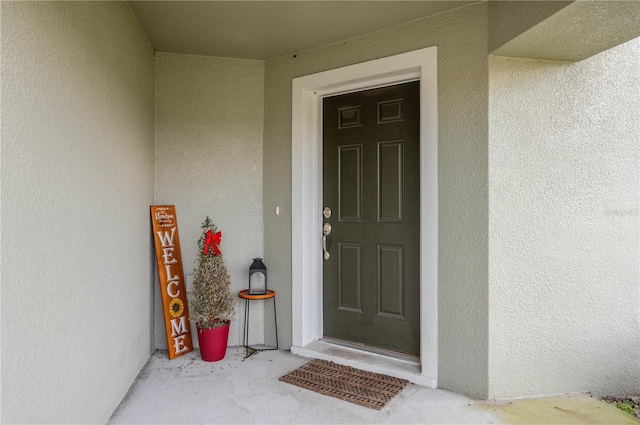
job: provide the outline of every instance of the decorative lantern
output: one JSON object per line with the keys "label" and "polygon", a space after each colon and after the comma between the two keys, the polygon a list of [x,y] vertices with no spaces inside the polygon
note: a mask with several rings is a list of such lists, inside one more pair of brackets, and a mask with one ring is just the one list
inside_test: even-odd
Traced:
{"label": "decorative lantern", "polygon": [[267,270],[261,258],[255,258],[249,270],[249,295],[259,295],[267,293]]}

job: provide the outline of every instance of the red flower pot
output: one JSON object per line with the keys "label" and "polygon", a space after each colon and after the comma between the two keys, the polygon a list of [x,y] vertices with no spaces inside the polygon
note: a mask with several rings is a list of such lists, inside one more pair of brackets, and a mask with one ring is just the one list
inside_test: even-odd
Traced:
{"label": "red flower pot", "polygon": [[230,324],[227,324],[221,327],[215,328],[200,328],[198,324],[196,324],[201,357],[205,361],[213,362],[221,360],[225,357],[227,345]]}

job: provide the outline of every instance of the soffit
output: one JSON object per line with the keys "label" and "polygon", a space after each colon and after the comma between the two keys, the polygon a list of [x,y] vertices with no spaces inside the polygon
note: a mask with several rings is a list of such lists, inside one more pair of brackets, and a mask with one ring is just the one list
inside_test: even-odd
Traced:
{"label": "soffit", "polygon": [[448,0],[444,1],[129,1],[130,6],[155,49],[164,52],[264,60],[301,51],[372,32],[476,2]]}
{"label": "soffit", "polygon": [[[582,0],[571,2],[559,2],[558,11],[548,17],[492,51],[494,55],[526,58],[577,62],[609,49],[640,36],[640,0],[624,1],[598,1]],[[536,6],[536,2],[523,2],[523,4],[529,3]]]}

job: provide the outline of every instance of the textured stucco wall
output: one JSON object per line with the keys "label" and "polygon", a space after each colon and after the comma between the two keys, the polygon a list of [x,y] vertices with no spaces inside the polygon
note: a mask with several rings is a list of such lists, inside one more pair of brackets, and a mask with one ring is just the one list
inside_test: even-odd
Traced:
{"label": "textured stucco wall", "polygon": [[[265,257],[275,289],[279,291],[278,306],[283,346],[291,345],[291,286],[300,284],[291,280],[291,78],[431,46],[438,46],[439,185],[439,386],[478,396],[486,396],[488,353],[487,313],[488,303],[488,228],[487,161],[488,122],[487,5],[479,4],[418,20],[360,37],[267,61],[265,75],[264,188]],[[281,216],[274,215],[275,206],[281,206]]]}
{"label": "textured stucco wall", "polygon": [[[157,53],[156,65],[156,204],[174,204],[176,208],[184,270],[188,274],[192,273],[196,258],[197,242],[201,234],[201,223],[208,214],[223,234],[221,248],[231,279],[234,293],[247,287],[248,270],[253,258],[263,256],[262,166],[262,144],[264,93],[264,61]],[[156,290],[155,313],[155,342],[157,347],[166,349],[166,343],[159,290]],[[240,345],[242,341],[243,306],[238,300],[235,319],[230,330],[229,345]],[[262,323],[260,303],[253,303],[251,313],[257,324],[252,329],[260,329]]]}
{"label": "textured stucco wall", "polygon": [[151,353],[151,245],[148,208],[154,197],[154,63],[153,50],[125,2],[2,2],[2,168],[2,289],[2,409],[2,423],[105,423],[122,398]]}
{"label": "textured stucco wall", "polygon": [[576,64],[515,59],[490,58],[490,398],[500,398],[587,391],[599,393],[640,392],[640,284],[639,267],[640,71],[640,38]]}

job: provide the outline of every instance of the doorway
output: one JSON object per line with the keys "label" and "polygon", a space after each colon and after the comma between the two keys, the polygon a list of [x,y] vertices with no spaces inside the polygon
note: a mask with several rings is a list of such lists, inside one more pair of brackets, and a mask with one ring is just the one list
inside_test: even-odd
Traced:
{"label": "doorway", "polygon": [[323,222],[322,208],[322,142],[321,119],[322,98],[329,96],[420,80],[420,85],[420,325],[420,348],[419,375],[416,379],[406,377],[414,382],[437,388],[438,350],[438,262],[437,257],[438,235],[437,132],[438,126],[437,103],[437,47],[423,49],[293,79],[292,88],[292,258],[291,268],[292,278],[292,353],[304,353],[305,347],[323,338],[323,257],[321,239]]}
{"label": "doorway", "polygon": [[419,357],[420,351],[420,160],[419,118],[420,82],[416,81],[395,85],[323,98],[323,304],[323,337],[358,344],[381,353],[393,352]]}

